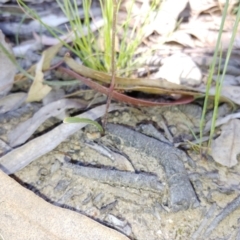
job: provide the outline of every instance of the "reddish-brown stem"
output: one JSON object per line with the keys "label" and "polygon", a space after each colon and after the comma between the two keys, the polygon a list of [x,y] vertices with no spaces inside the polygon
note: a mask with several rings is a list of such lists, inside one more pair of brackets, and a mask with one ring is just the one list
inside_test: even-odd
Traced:
{"label": "reddish-brown stem", "polygon": [[[179,105],[189,103],[193,101],[195,97],[191,96],[185,96],[177,100],[170,102],[153,102],[145,100],[133,98],[126,95],[113,90],[112,93],[112,98],[121,102],[137,106],[160,106],[175,105]],[[108,95],[109,91],[109,88],[107,88],[93,81],[89,78],[86,78],[69,69],[63,67],[59,67],[58,70],[64,73],[68,74],[74,78],[78,79],[84,83],[84,84],[93,89],[104,94]]]}

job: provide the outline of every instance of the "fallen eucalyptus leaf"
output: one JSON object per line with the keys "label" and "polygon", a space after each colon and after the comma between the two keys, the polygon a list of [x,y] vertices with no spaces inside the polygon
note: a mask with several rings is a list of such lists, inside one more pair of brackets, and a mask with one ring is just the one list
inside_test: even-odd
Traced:
{"label": "fallen eucalyptus leaf", "polygon": [[[188,2],[187,0],[176,1],[174,0],[170,0],[166,1],[161,1],[161,6],[158,11],[156,16],[155,17],[149,25],[152,30],[152,32],[155,31],[159,34],[162,35],[166,36],[171,34],[175,29],[177,24],[177,20],[179,16],[179,14],[183,11],[186,6]],[[149,30],[148,33],[152,33]]]}
{"label": "fallen eucalyptus leaf", "polygon": [[[57,43],[59,44],[54,45],[43,51],[42,56],[44,56],[44,62],[42,64],[42,68],[40,69],[44,71],[50,68],[51,62],[52,60],[62,47],[62,43]],[[26,74],[20,73],[16,75],[14,80],[15,82],[20,81],[26,80],[27,78]],[[33,76],[36,71],[37,64],[35,64],[31,66],[26,72]]]}
{"label": "fallen eucalyptus leaf", "polygon": [[44,85],[43,83],[44,79],[44,75],[42,71],[44,62],[45,60],[45,54],[43,53],[41,59],[36,66],[36,70],[34,80],[32,84],[28,93],[27,102],[40,101],[50,92],[52,88],[47,85]]}
{"label": "fallen eucalyptus leaf", "polygon": [[[190,86],[195,86],[200,84],[202,79],[202,75],[201,71],[194,62],[188,55],[181,53],[177,53],[163,60],[163,65],[160,69],[155,75],[154,78],[158,78],[157,79],[161,78],[165,79],[170,82],[178,84],[184,84]],[[172,70],[174,65],[174,71]]]}
{"label": "fallen eucalyptus leaf", "polygon": [[220,164],[228,167],[232,167],[236,165],[238,163],[237,158],[237,156],[240,152],[240,120],[236,119],[232,119],[226,124],[221,127],[222,131],[220,136],[212,141],[212,147],[211,145],[212,152],[212,156],[216,162],[220,163]]}

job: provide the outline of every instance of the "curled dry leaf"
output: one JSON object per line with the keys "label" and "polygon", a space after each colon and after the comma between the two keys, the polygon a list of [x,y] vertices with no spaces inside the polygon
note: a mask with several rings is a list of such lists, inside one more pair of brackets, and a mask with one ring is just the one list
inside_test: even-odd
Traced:
{"label": "curled dry leaf", "polygon": [[28,93],[27,102],[40,101],[50,92],[52,88],[47,85],[45,85],[43,84],[44,76],[43,72],[42,72],[44,60],[45,58],[45,54],[43,53],[41,59],[36,66],[36,68],[35,77],[33,82]]}
{"label": "curled dry leaf", "polygon": [[240,120],[236,119],[231,119],[227,124],[223,125],[221,129],[222,129],[221,135],[216,139],[212,141],[212,155],[215,161],[219,163],[224,166],[231,167],[235,166],[238,162],[237,157],[240,152]]}
{"label": "curled dry leaf", "polygon": [[[11,46],[5,41],[5,37],[0,29],[0,97],[3,96],[4,96],[9,92],[12,87],[14,81],[14,77],[16,73],[16,68],[15,64],[11,61],[9,57],[13,58],[15,61],[15,59],[12,52]],[[9,55],[10,56],[7,55],[5,51],[7,51]]]}
{"label": "curled dry leaf", "polygon": [[[61,43],[57,43],[59,44],[54,45],[43,51],[42,56],[44,55],[44,62],[42,64],[42,68],[40,68],[44,71],[48,70],[50,68],[52,59],[54,58],[57,53],[58,53],[61,48],[63,44]],[[16,81],[14,82],[25,80],[27,79],[27,76],[21,73],[20,73],[16,75],[14,80]],[[35,64],[31,66],[27,71],[30,75],[34,75],[34,73],[36,70],[36,64]]]}

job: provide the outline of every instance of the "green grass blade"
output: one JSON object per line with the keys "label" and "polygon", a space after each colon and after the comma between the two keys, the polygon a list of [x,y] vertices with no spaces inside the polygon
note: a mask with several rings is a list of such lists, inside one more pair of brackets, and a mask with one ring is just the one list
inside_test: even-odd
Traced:
{"label": "green grass blade", "polygon": [[[226,72],[230,58],[232,51],[234,43],[235,38],[238,31],[238,27],[240,19],[240,7],[239,5],[236,18],[232,32],[232,34],[228,48],[227,54],[225,62],[223,71],[220,79],[219,80],[217,84],[215,96],[214,101],[214,107],[213,118],[211,126],[210,137],[208,145],[210,146],[211,144],[211,137],[213,136],[215,128],[216,121],[218,113],[218,107],[221,94],[221,92],[225,75],[226,75]],[[227,3],[226,4],[227,6]]]}
{"label": "green grass blade", "polygon": [[220,49],[221,39],[222,34],[225,21],[227,14],[228,7],[229,3],[229,0],[226,0],[221,23],[217,41],[216,47],[214,52],[213,61],[210,67],[209,73],[208,76],[206,90],[203,108],[202,114],[200,122],[200,149],[201,147],[201,140],[203,136],[203,133],[205,121],[205,117],[207,109],[209,97],[209,92],[211,87],[212,81],[213,76],[215,68],[219,49]]}
{"label": "green grass blade", "polygon": [[99,123],[90,119],[85,118],[73,117],[68,117],[64,119],[63,122],[66,123],[85,123],[93,125],[101,132],[103,132],[103,128],[102,127]]}

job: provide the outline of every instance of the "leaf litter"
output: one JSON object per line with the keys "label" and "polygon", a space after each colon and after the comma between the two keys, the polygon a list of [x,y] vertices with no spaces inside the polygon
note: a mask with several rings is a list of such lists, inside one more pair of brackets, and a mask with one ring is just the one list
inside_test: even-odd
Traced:
{"label": "leaf litter", "polygon": [[221,128],[221,132],[220,136],[213,140],[211,148],[212,150],[212,155],[215,161],[221,164],[230,168],[234,166],[239,163],[237,157],[240,153],[240,135],[239,137],[240,131],[240,120],[236,119],[233,119],[229,121],[224,125]]}
{"label": "leaf litter", "polygon": [[52,88],[48,86],[43,84],[44,79],[44,75],[42,71],[42,69],[43,63],[45,59],[45,55],[43,52],[41,60],[39,62],[36,66],[36,70],[34,79],[32,84],[29,90],[27,100],[26,100],[27,102],[40,101],[50,92]]}
{"label": "leaf litter", "polygon": [[[125,76],[121,79],[123,86],[120,90],[139,90],[145,92],[156,91],[160,93],[188,94],[199,97],[205,93],[204,78],[208,64],[211,60],[209,53],[215,45],[220,23],[219,8],[215,1],[209,1],[204,4],[193,0],[179,2],[180,6],[171,8],[171,0],[164,4],[165,12],[157,11],[153,14],[153,19],[145,29],[145,37],[143,46],[140,46],[137,52],[142,53],[149,47],[157,50],[152,57],[157,65],[157,72],[148,76],[145,83],[139,79],[131,84]],[[64,138],[58,139],[46,134],[38,138],[26,142],[38,128],[51,116],[56,116],[58,112],[64,112],[68,108],[83,108],[71,99],[55,99],[57,100],[43,107],[33,115],[8,132],[10,146],[24,145],[11,151],[0,159],[4,162],[5,170],[12,173],[24,167],[37,158],[56,147]],[[217,127],[222,125],[220,134],[213,140],[211,156],[216,163],[220,163],[222,166],[216,165],[220,172],[224,170],[223,166],[238,169],[238,124],[239,113],[226,110],[217,120]],[[62,47],[61,43],[43,51],[41,61],[27,70],[35,79],[28,94],[28,101],[41,101],[52,89],[43,83],[45,71],[49,70],[51,63]],[[1,72],[1,77],[4,76],[0,82],[5,85],[0,89],[1,94],[5,96],[1,98],[1,114],[20,108],[25,104],[26,93],[8,93],[12,87],[16,67],[10,63],[4,54],[0,56],[0,61],[8,62],[9,66]],[[188,114],[184,113],[187,117],[184,124],[176,123],[170,124],[171,118],[166,111],[174,111],[175,107],[165,108],[161,114],[163,118],[157,117],[157,112],[153,112],[153,118],[154,122],[166,120],[168,129],[168,135],[175,146],[178,140],[194,139],[189,132],[189,125],[197,133],[195,126],[189,119]],[[222,96],[239,106],[239,101],[238,62],[238,54],[232,56],[227,72],[229,76],[225,78]],[[205,231],[204,237],[207,238],[226,216],[226,213],[221,215],[207,227],[210,222],[206,220],[204,226],[197,232],[198,236]],[[26,53],[30,48],[34,49],[39,42],[46,45],[50,45],[57,39],[49,38],[43,35],[34,34],[36,41],[26,47],[22,53]],[[223,51],[228,48],[233,18],[229,16],[225,25],[225,31],[222,42]],[[110,80],[109,75],[90,71],[88,76],[106,83]],[[157,79],[161,77],[179,84],[181,81],[181,86],[162,81],[156,84],[151,79]],[[120,165],[133,172],[136,167],[134,163],[131,169],[127,158]],[[181,58],[171,57],[179,55],[184,52],[189,60],[184,65]],[[15,76],[15,82],[25,81],[26,77],[20,73]],[[186,14],[188,21],[178,22],[180,14]],[[135,14],[140,12],[141,1],[137,1]],[[233,201],[236,206],[230,212],[234,212],[240,205],[232,198],[229,202]],[[197,76],[190,76],[191,68],[197,69]],[[186,5],[191,6],[192,16],[188,16]],[[120,7],[119,19],[123,16],[125,9]],[[196,163],[201,165],[207,171],[209,167],[200,161]],[[148,70],[153,65],[150,60],[145,72],[149,74]],[[235,41],[235,49],[239,44],[239,35]],[[146,0],[142,7],[150,7]],[[215,87],[211,88],[211,94],[215,95]],[[234,179],[233,173],[229,173],[229,178]],[[164,234],[170,231],[162,227]],[[165,20],[160,22],[165,26],[160,27],[159,19]],[[38,145],[39,151],[32,153]],[[62,133],[54,133],[55,128],[51,134],[61,135]],[[207,123],[205,133],[210,129]],[[6,44],[5,40],[1,39],[1,44]],[[234,0],[230,9],[234,9]],[[226,187],[233,188],[234,186],[226,185]],[[214,162],[208,164],[214,167]],[[198,197],[202,198],[202,195],[198,193]],[[17,162],[13,160],[18,156]],[[172,55],[169,60],[167,55]],[[211,11],[211,15],[205,15]],[[179,71],[175,72],[177,66]],[[70,135],[66,134],[65,139]],[[193,49],[188,49],[189,45]],[[2,74],[6,72],[6,77]],[[194,185],[196,190],[199,188]],[[12,50],[7,46],[10,52]],[[125,80],[127,84],[123,85]],[[124,186],[128,188],[129,184]],[[108,169],[106,172],[111,173]],[[148,89],[145,85],[149,85]],[[226,207],[228,213],[228,205]]]}

